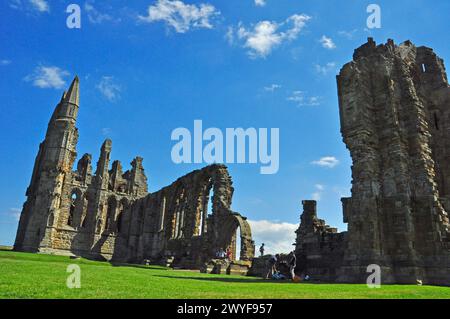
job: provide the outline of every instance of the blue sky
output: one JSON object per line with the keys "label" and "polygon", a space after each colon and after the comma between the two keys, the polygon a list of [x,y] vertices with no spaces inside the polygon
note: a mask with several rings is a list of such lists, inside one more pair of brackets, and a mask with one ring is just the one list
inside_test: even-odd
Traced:
{"label": "blue sky", "polygon": [[[344,229],[340,197],[350,195],[351,161],[340,134],[336,82],[335,77],[342,65],[350,61],[354,50],[372,36],[379,44],[392,37],[397,44],[409,39],[416,44],[432,47],[445,60],[450,60],[448,40],[450,1],[438,1],[286,0],[192,1],[149,0],[135,1],[93,1],[5,0],[0,3],[0,87],[1,105],[0,150],[0,244],[13,244],[17,225],[17,217],[24,200],[38,146],[43,138],[52,110],[76,73],[81,79],[81,103],[78,122],[80,134],[77,154],[91,153],[96,163],[102,142],[107,137],[113,140],[113,158],[121,161],[126,169],[135,155],[143,155],[150,191],[155,191],[194,169],[204,166],[199,164],[175,165],[171,159],[171,132],[178,127],[193,129],[193,120],[202,119],[204,128],[280,128],[280,170],[274,175],[259,175],[260,164],[228,164],[235,188],[233,209],[250,218],[257,244],[264,240],[270,251],[286,249],[294,238],[303,199],[318,199],[319,215],[332,225]],[[371,2],[381,6],[381,29],[368,29],[366,8]],[[73,2],[81,7],[81,29],[68,29],[66,7]]]}

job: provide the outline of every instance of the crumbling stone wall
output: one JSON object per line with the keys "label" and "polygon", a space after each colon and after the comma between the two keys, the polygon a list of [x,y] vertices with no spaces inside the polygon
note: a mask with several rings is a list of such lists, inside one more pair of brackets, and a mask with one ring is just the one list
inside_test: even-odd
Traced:
{"label": "crumbling stone wall", "polygon": [[[241,260],[250,261],[255,253],[249,225],[245,218],[230,209],[233,192],[232,182],[225,165],[215,165],[193,172],[181,178],[171,185],[151,195],[147,190],[147,180],[140,156],[131,162],[131,170],[124,172],[120,161],[114,161],[110,170],[112,143],[109,139],[103,143],[95,173],[92,173],[92,155],[84,154],[77,164],[76,171],[72,171],[77,154],[76,149],[78,134],[76,123],[79,106],[79,81],[76,77],[68,92],[64,93],[50,120],[45,140],[41,143],[20,220],[15,245],[15,250],[64,254],[75,254],[90,258],[113,259],[120,261],[137,262],[147,259],[162,261],[166,258],[179,267],[199,267],[213,257],[219,248],[231,248],[235,254],[236,230],[241,227]],[[213,202],[212,211],[208,212],[208,201]]]}
{"label": "crumbling stone wall", "polygon": [[[240,259],[244,261],[250,261],[254,254],[254,243],[251,236],[251,230],[246,218],[231,210],[231,201],[234,189],[226,167],[222,165],[211,165],[203,169],[194,171],[179,179],[171,185],[143,198],[136,200],[124,214],[124,221],[129,223],[129,233],[122,237],[125,248],[122,255],[117,250],[116,258],[138,261],[143,259],[160,260],[171,259],[173,266],[196,268],[216,257],[217,250],[228,248],[235,252],[235,238],[238,227],[241,235]],[[208,201],[212,201],[212,211],[208,212]]]}
{"label": "crumbling stone wall", "polygon": [[336,280],[341,266],[346,245],[346,232],[338,233],[337,228],[333,228],[327,225],[325,221],[317,217],[317,205],[316,201],[303,201],[303,212],[301,216],[300,228],[296,231],[297,236],[295,253],[297,257],[297,262],[296,273],[306,275],[306,274],[315,280],[332,281]]}
{"label": "crumbling stone wall", "polygon": [[367,43],[355,51],[353,61],[345,65],[338,76],[339,97],[342,135],[353,159],[352,175],[353,179],[352,198],[343,199],[344,219],[349,225],[348,243],[340,280],[347,281],[364,277],[367,265],[378,264],[382,267],[385,282],[413,283],[418,279],[431,283],[450,284],[449,239],[448,199],[449,167],[450,90],[443,62],[430,48],[415,46],[408,41],[398,46],[390,39],[385,45],[378,45],[370,38]]}
{"label": "crumbling stone wall", "polygon": [[[352,173],[352,197],[342,199],[344,220],[348,225],[348,233],[336,234],[315,217],[314,209],[306,207],[298,233],[297,244],[298,255],[306,256],[306,271],[314,274],[320,279],[365,283],[367,276],[367,267],[373,263],[381,266],[383,283],[416,283],[416,279],[429,284],[450,285],[450,241],[449,220],[447,212],[450,207],[449,197],[450,169],[450,90],[443,61],[430,48],[414,46],[409,40],[398,46],[391,39],[385,44],[377,45],[370,37],[367,43],[355,50],[353,61],[345,65],[338,76],[339,105],[342,136],[353,160]],[[324,250],[330,240],[325,238],[333,238],[333,251]]]}

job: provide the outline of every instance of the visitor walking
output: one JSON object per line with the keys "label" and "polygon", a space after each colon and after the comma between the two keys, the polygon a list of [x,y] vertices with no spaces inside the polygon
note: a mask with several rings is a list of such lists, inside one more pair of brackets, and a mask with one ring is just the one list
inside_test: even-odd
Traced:
{"label": "visitor walking", "polygon": [[263,242],[262,245],[261,245],[259,250],[262,258],[263,255],[264,257],[265,245]]}
{"label": "visitor walking", "polygon": [[276,264],[278,260],[279,256],[278,254],[276,255],[272,255],[268,261],[268,266],[267,264],[268,270],[265,278],[268,279],[273,277],[274,273],[276,273],[277,269],[276,268]]}
{"label": "visitor walking", "polygon": [[291,254],[291,258],[289,262],[290,272],[292,281],[295,277],[295,269],[297,265],[297,259],[295,253],[295,251],[292,251]]}
{"label": "visitor walking", "polygon": [[231,261],[232,259],[232,252],[230,248],[227,248],[226,255],[226,259],[227,257],[228,261]]}

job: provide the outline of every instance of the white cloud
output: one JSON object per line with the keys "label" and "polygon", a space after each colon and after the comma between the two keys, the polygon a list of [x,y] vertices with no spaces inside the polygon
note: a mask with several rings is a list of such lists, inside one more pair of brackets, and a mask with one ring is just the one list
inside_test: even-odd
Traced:
{"label": "white cloud", "polygon": [[177,33],[184,33],[188,31],[192,28],[205,28],[209,29],[213,28],[210,19],[221,13],[216,10],[214,6],[210,4],[199,4],[198,6],[193,4],[186,4],[179,0],[158,0],[156,4],[148,7],[148,16],[138,16],[141,21],[150,23],[158,21],[164,21],[167,25],[173,27]]}
{"label": "white cloud", "polygon": [[11,64],[12,62],[13,61],[6,59],[2,59],[4,60],[0,60],[0,65],[2,66],[6,66]]}
{"label": "white cloud", "polygon": [[296,39],[301,31],[305,26],[307,21],[311,19],[309,16],[301,14],[302,15],[294,14],[283,22],[279,23],[272,21],[260,21],[250,30],[246,28],[240,23],[238,27],[237,34],[238,38],[244,41],[243,46],[249,50],[248,53],[252,58],[261,57],[266,57],[271,53],[273,49],[277,47],[282,43],[286,41],[292,41]]}
{"label": "white cloud", "polygon": [[256,6],[265,6],[266,4],[266,0],[254,0]]}
{"label": "white cloud", "polygon": [[45,0],[10,0],[9,3],[9,7],[13,9],[20,10],[39,12],[39,13],[50,12],[50,7],[47,1]]}
{"label": "white cloud", "polygon": [[332,39],[323,35],[320,41],[323,47],[327,49],[335,49],[336,47],[336,46]]}
{"label": "white cloud", "polygon": [[296,231],[300,225],[283,222],[276,222],[264,220],[257,221],[249,220],[252,231],[252,236],[255,241],[257,254],[259,254],[259,248],[263,242],[265,245],[265,254],[287,253],[295,249],[294,245],[296,237]]}
{"label": "white cloud", "polygon": [[346,38],[350,40],[353,39],[353,38],[355,34],[358,30],[359,29],[355,29],[351,31],[340,31],[337,33],[341,36]]}
{"label": "white cloud", "polygon": [[289,101],[293,102],[297,104],[297,106],[318,106],[320,105],[321,97],[317,96],[307,96],[307,93],[303,91],[295,91],[286,99]]}
{"label": "white cloud", "polygon": [[234,30],[232,26],[229,26],[227,29],[227,33],[225,34],[225,38],[229,44],[229,45],[233,45],[234,43]]}
{"label": "white cloud", "polygon": [[336,63],[334,62],[330,62],[325,65],[323,65],[315,64],[315,68],[317,73],[319,73],[323,75],[327,75],[330,71],[334,70],[336,66]]}
{"label": "white cloud", "polygon": [[332,168],[333,168],[339,164],[339,160],[336,157],[332,156],[325,156],[327,157],[323,157],[318,160],[312,161],[311,164],[323,167]]}
{"label": "white cloud", "polygon": [[102,94],[105,98],[111,102],[115,102],[116,100],[120,98],[121,87],[116,82],[113,76],[103,76],[100,81],[98,85],[96,86],[97,88]]}
{"label": "white cloud", "polygon": [[114,19],[111,15],[104,13],[99,12],[91,3],[87,2],[84,4],[84,8],[90,22],[94,24],[98,24],[102,23],[106,21],[111,21]]}
{"label": "white cloud", "polygon": [[312,199],[316,201],[320,201],[322,194],[325,188],[324,186],[320,184],[316,184],[315,186],[315,190],[316,190],[312,195]]}
{"label": "white cloud", "polygon": [[31,5],[38,11],[41,12],[49,12],[50,10],[50,8],[48,4],[45,0],[30,0]]}
{"label": "white cloud", "polygon": [[269,86],[264,87],[264,90],[268,92],[274,92],[276,90],[281,88],[282,86],[278,84],[272,84]]}
{"label": "white cloud", "polygon": [[60,89],[66,86],[66,82],[64,78],[69,76],[69,72],[63,70],[58,67],[54,66],[38,66],[33,73],[25,77],[25,81],[30,82],[35,86],[41,88],[49,88]]}

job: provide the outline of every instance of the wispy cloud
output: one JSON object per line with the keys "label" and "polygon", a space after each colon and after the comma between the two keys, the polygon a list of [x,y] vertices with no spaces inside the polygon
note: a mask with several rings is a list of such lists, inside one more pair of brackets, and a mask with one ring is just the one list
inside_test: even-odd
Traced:
{"label": "wispy cloud", "polygon": [[255,5],[257,6],[261,6],[261,7],[266,5],[266,0],[254,0]]}
{"label": "wispy cloud", "polygon": [[21,212],[22,210],[18,208],[10,208],[10,209],[2,214],[6,215],[9,218],[13,219],[15,221],[19,221],[20,219]]}
{"label": "wispy cloud", "polygon": [[282,86],[278,84],[271,84],[271,85],[264,87],[264,90],[268,92],[274,92],[276,90],[280,89]]}
{"label": "wispy cloud", "polygon": [[86,2],[84,5],[84,9],[87,15],[89,21],[94,24],[100,24],[104,22],[111,21],[115,20],[114,19],[110,14],[100,12],[91,2]]}
{"label": "wispy cloud", "polygon": [[265,244],[265,254],[288,253],[296,248],[292,245],[295,243],[296,235],[295,231],[296,231],[300,225],[283,222],[276,222],[265,220],[260,220],[258,221],[248,220],[252,230],[252,235],[258,250],[259,246],[263,243]]}
{"label": "wispy cloud", "polygon": [[112,132],[111,128],[110,128],[104,127],[106,128],[102,128],[102,135],[107,136],[109,136]]}
{"label": "wispy cloud", "polygon": [[325,190],[325,188],[324,186],[320,184],[316,184],[315,187],[315,192],[311,195],[313,200],[318,201],[320,201],[324,190]]}
{"label": "wispy cloud", "polygon": [[311,162],[311,164],[319,166],[328,168],[332,168],[336,167],[339,163],[339,161],[336,157],[332,156],[326,156]]}
{"label": "wispy cloud", "polygon": [[321,102],[321,97],[317,96],[308,96],[306,92],[302,91],[293,91],[291,95],[287,98],[288,101],[296,103],[297,106],[319,106]]}
{"label": "wispy cloud", "polygon": [[229,26],[227,29],[227,31],[225,35],[225,39],[226,39],[229,45],[233,45],[234,43],[234,30],[232,26]]}
{"label": "wispy cloud", "polygon": [[168,26],[173,28],[177,33],[184,33],[188,31],[192,28],[204,28],[211,29],[213,26],[211,21],[213,17],[220,14],[212,4],[201,4],[197,5],[191,4],[186,4],[182,1],[178,0],[158,0],[156,4],[148,7],[148,16],[139,16],[139,21],[150,23],[161,21],[165,22]]}
{"label": "wispy cloud", "polygon": [[6,59],[2,59],[4,60],[0,60],[0,66],[6,66],[11,64],[12,62],[13,61]]}
{"label": "wispy cloud", "polygon": [[343,30],[338,32],[338,36],[339,35],[346,38],[350,40],[353,39],[353,38],[358,30],[359,29],[354,29],[351,31],[347,31]]}
{"label": "wispy cloud", "polygon": [[336,67],[336,63],[334,62],[330,62],[326,64],[325,65],[315,64],[315,68],[317,73],[324,75],[326,75],[331,71],[333,71]]}
{"label": "wispy cloud", "polygon": [[120,94],[122,89],[120,85],[115,81],[114,77],[110,76],[103,76],[100,81],[97,85],[97,88],[108,101],[113,102],[117,101],[120,97]]}
{"label": "wispy cloud", "polygon": [[18,10],[24,10],[37,12],[41,13],[50,12],[50,8],[49,3],[45,0],[10,0],[9,4],[10,8]]}
{"label": "wispy cloud", "polygon": [[30,2],[34,8],[40,12],[49,12],[50,10],[49,4],[44,0],[30,0]]}
{"label": "wispy cloud", "polygon": [[323,47],[327,49],[335,49],[336,47],[336,46],[332,39],[324,35],[323,35],[320,41]]}
{"label": "wispy cloud", "polygon": [[280,46],[283,42],[295,40],[305,26],[307,22],[312,17],[302,14],[296,14],[291,16],[283,22],[280,23],[272,21],[261,21],[251,28],[246,28],[240,23],[237,30],[237,37],[244,42],[243,47],[247,48],[249,56],[253,58],[261,57],[263,58],[269,55],[276,47]]}
{"label": "wispy cloud", "polygon": [[61,68],[54,66],[39,66],[35,68],[33,73],[25,77],[25,81],[30,82],[35,86],[41,88],[49,88],[60,89],[66,86],[66,82],[64,78],[69,76],[69,72],[61,69]]}

